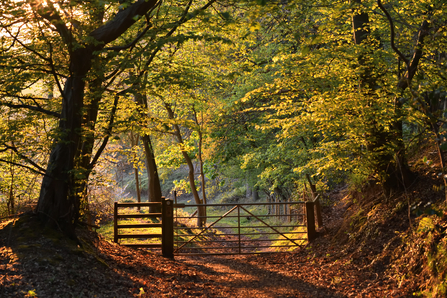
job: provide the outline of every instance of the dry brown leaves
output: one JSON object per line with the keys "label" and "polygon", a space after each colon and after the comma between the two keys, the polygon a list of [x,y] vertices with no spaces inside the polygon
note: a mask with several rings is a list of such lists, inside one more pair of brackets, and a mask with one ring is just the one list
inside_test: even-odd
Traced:
{"label": "dry brown leaves", "polygon": [[64,238],[59,234],[38,228],[38,224],[32,216],[26,216],[0,228],[0,297],[205,297],[409,297],[419,288],[414,282],[396,277],[389,263],[389,257],[379,255],[384,252],[387,242],[372,241],[356,247],[335,245],[331,241],[340,223],[334,225],[333,221],[342,217],[349,206],[341,204],[325,211],[327,227],[312,245],[291,253],[278,253],[259,255],[191,257],[178,257],[174,260],[166,259],[155,253],[123,247],[105,240],[93,232],[79,231],[81,246]]}

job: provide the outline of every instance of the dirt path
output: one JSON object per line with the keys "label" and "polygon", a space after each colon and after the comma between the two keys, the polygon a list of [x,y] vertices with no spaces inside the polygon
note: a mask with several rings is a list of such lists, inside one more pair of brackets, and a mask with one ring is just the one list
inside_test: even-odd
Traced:
{"label": "dirt path", "polygon": [[184,256],[175,258],[180,262],[187,264],[201,272],[205,278],[217,286],[232,289],[235,293],[235,297],[344,297],[329,289],[314,285],[299,278],[291,271],[287,270],[285,261],[278,263],[277,256],[286,254],[276,254],[275,261],[271,262],[266,262],[267,259],[271,260],[272,255],[266,258],[259,255],[212,256],[200,257],[190,257]]}
{"label": "dirt path", "polygon": [[[163,258],[158,254],[117,245],[92,232],[80,229],[78,233],[82,246],[53,231],[41,226],[34,215],[26,215],[15,221],[0,223],[0,297],[115,297],[119,298],[136,297],[242,297],[313,297],[412,297],[417,287],[409,280],[403,279],[392,271],[387,270],[389,257],[378,258],[365,250],[350,250],[333,244],[331,240],[337,229],[328,219],[327,229],[309,246],[297,249],[293,252],[256,255],[210,256],[176,256],[175,260]],[[331,212],[333,218],[341,218],[337,213]]]}

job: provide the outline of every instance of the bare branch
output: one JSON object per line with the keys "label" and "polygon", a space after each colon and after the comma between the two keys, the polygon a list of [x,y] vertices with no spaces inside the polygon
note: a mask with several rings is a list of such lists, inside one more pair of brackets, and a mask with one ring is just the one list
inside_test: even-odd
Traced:
{"label": "bare branch", "polygon": [[146,26],[144,30],[138,34],[136,38],[133,41],[126,45],[120,46],[116,46],[112,47],[104,48],[104,50],[108,50],[119,51],[127,49],[135,46],[136,44],[144,35],[151,27],[150,23],[148,26]]}
{"label": "bare branch", "polygon": [[377,3],[379,7],[385,14],[388,20],[390,25],[391,35],[391,46],[394,51],[405,63],[407,67],[407,70],[409,67],[409,62],[407,58],[399,51],[395,45],[394,41],[395,39],[394,24],[392,19],[390,15],[383,5],[382,6],[381,0],[377,0]]}
{"label": "bare branch", "polygon": [[18,105],[14,104],[1,102],[0,105],[1,106],[7,106],[7,107],[19,109],[22,108],[34,111],[40,112],[53,117],[60,118],[61,115],[59,113],[47,110],[40,107],[30,106],[32,105],[20,104]]}
{"label": "bare branch", "polygon": [[25,168],[33,172],[34,173],[39,174],[43,176],[45,176],[46,175],[44,171],[41,171],[41,172],[29,166],[20,164],[18,163],[13,162],[6,160],[0,158],[0,162],[2,162],[10,164],[21,167]]}
{"label": "bare branch", "polygon": [[97,151],[94,157],[89,165],[89,169],[92,169],[97,162],[100,156],[104,150],[108,142],[110,136],[112,132],[115,115],[120,95],[116,93],[111,113],[110,118],[108,126],[106,130],[106,135],[100,147]]}

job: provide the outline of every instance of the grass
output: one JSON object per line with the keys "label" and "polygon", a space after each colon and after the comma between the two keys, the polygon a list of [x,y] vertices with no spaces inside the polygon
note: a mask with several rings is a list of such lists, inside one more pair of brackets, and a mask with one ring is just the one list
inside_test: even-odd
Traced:
{"label": "grass", "polygon": [[[119,235],[140,234],[161,234],[161,227],[152,227],[150,228],[128,228],[119,230]],[[161,243],[161,238],[145,238],[137,237],[135,238],[130,238],[120,239],[119,243],[123,245],[126,244],[135,244],[137,243],[142,244]],[[114,224],[115,223],[111,222],[103,226],[97,231],[108,240],[113,241],[114,239]],[[127,224],[150,223],[157,223],[160,221],[156,218],[136,218],[134,219],[122,219],[118,221],[118,224]],[[148,207],[142,207],[141,210],[137,210],[137,208],[120,208],[119,214],[135,214],[139,213],[148,215],[149,211]]]}
{"label": "grass", "polygon": [[[276,240],[272,241],[271,247],[276,248],[281,251],[292,251],[297,247],[293,246],[286,247],[291,244],[291,241],[286,239],[282,236],[281,235],[277,235]],[[300,235],[307,233],[307,231],[306,227],[300,226],[295,228],[294,228],[289,232],[291,233],[284,233],[285,236],[291,239],[294,239],[301,238]],[[304,245],[308,243],[307,239],[302,239],[298,240],[293,241],[299,245]]]}

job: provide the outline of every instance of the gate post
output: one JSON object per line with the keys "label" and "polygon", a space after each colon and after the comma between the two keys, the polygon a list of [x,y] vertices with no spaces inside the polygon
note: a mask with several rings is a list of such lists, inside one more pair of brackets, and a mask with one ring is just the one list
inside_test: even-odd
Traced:
{"label": "gate post", "polygon": [[306,201],[305,203],[306,209],[307,225],[307,229],[308,241],[309,242],[313,241],[316,237],[315,220],[314,207],[314,203],[310,201]]}
{"label": "gate post", "polygon": [[321,212],[321,207],[319,199],[319,195],[318,194],[314,201],[315,208],[315,212],[316,218],[318,224],[318,228],[322,228],[323,226],[323,224]]}
{"label": "gate post", "polygon": [[118,214],[118,202],[114,202],[114,242],[117,243],[118,243],[118,229],[117,224],[118,218],[117,220]]}
{"label": "gate post", "polygon": [[173,216],[173,199],[166,199],[162,196],[162,253],[164,257],[170,258],[174,259],[174,233],[173,229],[174,225]]}

